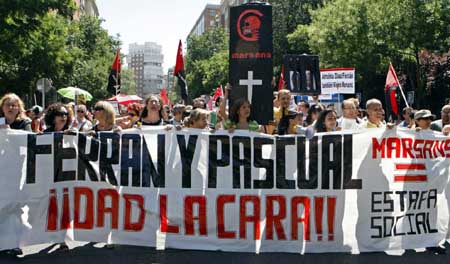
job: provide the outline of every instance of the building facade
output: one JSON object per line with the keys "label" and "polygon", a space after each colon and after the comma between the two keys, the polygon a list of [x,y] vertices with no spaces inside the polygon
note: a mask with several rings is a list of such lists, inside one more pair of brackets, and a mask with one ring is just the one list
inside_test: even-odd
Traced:
{"label": "building facade", "polygon": [[151,93],[159,93],[163,86],[164,74],[162,65],[164,58],[162,52],[162,46],[154,42],[146,42],[143,44],[134,43],[129,45],[129,53],[127,57],[128,67],[129,69],[133,70],[136,84],[136,92],[138,96],[143,97]]}
{"label": "building facade", "polygon": [[196,35],[201,35],[206,32],[207,32],[213,28],[218,26],[219,22],[217,19],[218,19],[220,10],[220,5],[208,4],[207,4],[199,17],[196,22],[194,26],[190,32],[188,38],[191,36]]}
{"label": "building facade", "polygon": [[90,16],[99,17],[99,11],[95,0],[74,0],[76,7],[77,7],[75,12],[74,13],[73,18],[78,21],[81,15],[86,15]]}

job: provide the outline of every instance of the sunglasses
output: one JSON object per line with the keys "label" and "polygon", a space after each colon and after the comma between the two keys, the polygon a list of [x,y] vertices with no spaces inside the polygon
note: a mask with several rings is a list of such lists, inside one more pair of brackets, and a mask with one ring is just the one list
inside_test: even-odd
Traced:
{"label": "sunglasses", "polygon": [[86,113],[82,110],[77,110],[77,113]]}
{"label": "sunglasses", "polygon": [[133,117],[137,116],[138,115],[133,113],[129,113],[126,115]]}
{"label": "sunglasses", "polygon": [[55,115],[56,116],[64,117],[62,116],[68,116],[68,113],[66,112],[56,112]]}
{"label": "sunglasses", "polygon": [[105,109],[102,107],[96,107],[95,106],[94,111],[102,111]]}

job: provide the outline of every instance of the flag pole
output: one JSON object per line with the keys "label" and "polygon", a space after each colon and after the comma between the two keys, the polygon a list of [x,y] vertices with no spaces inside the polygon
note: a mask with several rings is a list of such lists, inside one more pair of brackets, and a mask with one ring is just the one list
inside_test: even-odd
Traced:
{"label": "flag pole", "polygon": [[410,107],[408,103],[402,88],[401,84],[399,82],[399,87],[403,98],[407,107],[409,108]]}
{"label": "flag pole", "polygon": [[397,76],[394,69],[393,70],[392,62],[390,62],[390,65],[389,72],[392,68],[394,76],[394,77],[399,87],[403,98],[407,107],[410,107],[407,101],[401,85],[399,81],[398,80]]}
{"label": "flag pole", "polygon": [[116,64],[115,67],[117,68],[116,73],[116,80],[115,78],[116,85],[114,86],[115,88],[115,93],[116,91],[115,95],[117,96],[118,94],[118,90],[120,86],[118,82],[119,82],[119,72],[120,70],[118,65],[117,64],[118,64],[121,62],[117,62],[119,63],[116,63],[116,58],[117,60],[118,55],[119,57],[119,61],[120,61],[120,47],[117,51],[116,56],[114,63]]}

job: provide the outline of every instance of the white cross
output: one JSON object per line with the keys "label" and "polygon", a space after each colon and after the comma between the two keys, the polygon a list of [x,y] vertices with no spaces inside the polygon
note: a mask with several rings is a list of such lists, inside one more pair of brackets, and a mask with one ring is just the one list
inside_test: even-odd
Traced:
{"label": "white cross", "polygon": [[256,85],[262,85],[262,80],[254,80],[253,77],[253,71],[248,71],[248,79],[246,80],[239,80],[239,85],[246,85],[247,87],[248,92],[247,94],[247,98],[250,103],[252,103],[252,94],[253,86]]}

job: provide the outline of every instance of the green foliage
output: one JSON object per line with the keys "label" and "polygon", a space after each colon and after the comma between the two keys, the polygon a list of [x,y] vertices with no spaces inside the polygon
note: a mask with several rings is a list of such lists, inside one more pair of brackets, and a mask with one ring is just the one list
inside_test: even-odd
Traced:
{"label": "green foliage", "polygon": [[135,95],[136,93],[136,83],[134,78],[134,74],[133,70],[126,68],[122,68],[121,73],[121,92],[127,94],[131,95]]}
{"label": "green foliage", "polygon": [[288,42],[287,36],[295,31],[298,25],[308,25],[311,21],[311,11],[316,9],[322,4],[323,0],[272,0],[268,2],[272,5],[273,13],[273,34],[274,56],[274,65],[281,65],[282,61],[283,55],[288,54],[292,54],[309,53],[310,51],[307,41],[304,39],[298,38],[294,43]]}
{"label": "green foliage", "polygon": [[35,84],[38,79],[44,77],[52,79],[54,87],[59,88],[70,86],[78,86],[91,92],[96,100],[109,96],[106,91],[107,79],[116,49],[119,45],[119,41],[109,36],[106,30],[101,28],[101,19],[90,17],[81,17],[79,21],[72,21],[72,16],[74,9],[74,2],[70,0],[14,0],[12,1],[1,1],[0,6],[0,94],[8,92],[14,92],[18,94],[29,103],[35,90]]}
{"label": "green foliage", "polygon": [[66,0],[57,1],[55,0],[32,0],[16,1],[1,1],[0,6],[0,95],[8,91],[17,93],[22,96],[30,93],[34,88],[35,81],[41,77],[58,76],[64,72],[66,65],[70,64],[71,57],[65,50],[64,45],[68,32],[67,27],[74,8],[74,1]]}
{"label": "green foliage", "polygon": [[186,78],[187,80],[189,91],[189,97],[194,98],[203,94],[210,94],[218,85],[227,83],[228,77],[228,57],[229,59],[228,49],[229,37],[222,28],[216,28],[200,36],[193,36],[188,39],[187,44],[187,53],[185,59]]}
{"label": "green foliage", "polygon": [[[321,60],[321,67],[355,67],[358,75],[357,84],[364,92],[366,98],[373,97],[382,97],[385,78],[390,60],[399,72],[408,76],[406,85],[411,89],[417,90],[418,94],[423,96],[424,83],[423,75],[420,71],[419,52],[425,49],[442,52],[449,49],[450,31],[448,27],[450,20],[449,12],[450,6],[447,0],[422,1],[418,0],[379,0],[375,1],[355,0],[337,0],[326,2],[322,8],[311,12],[311,25],[299,25],[295,32],[288,36],[289,43],[293,46],[306,40],[312,52],[319,55]],[[423,105],[424,101],[418,103]]]}
{"label": "green foliage", "polygon": [[93,102],[112,96],[106,90],[107,83],[110,70],[112,64],[115,56],[116,50],[119,46],[120,42],[114,38],[109,36],[107,31],[101,27],[102,21],[94,17],[82,16],[79,22],[76,22],[71,25],[71,34],[67,41],[67,47],[71,54],[75,54],[75,58],[70,66],[74,67],[64,76],[60,80],[58,88],[69,85],[73,86],[77,86],[90,92],[94,97]]}

